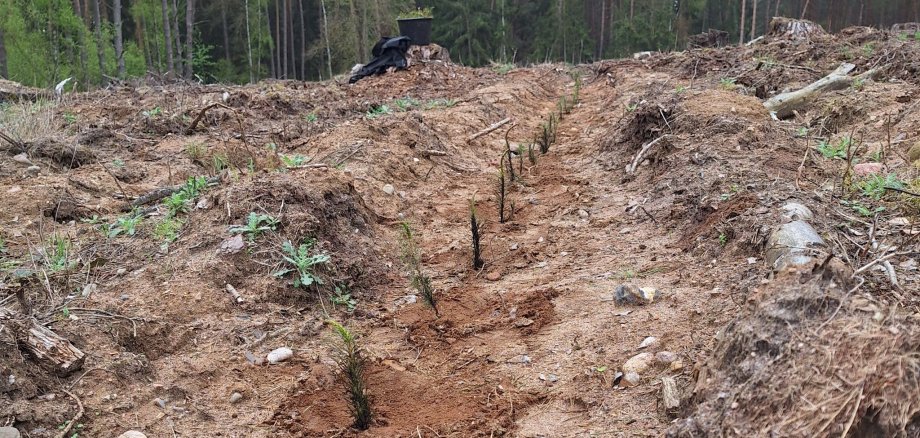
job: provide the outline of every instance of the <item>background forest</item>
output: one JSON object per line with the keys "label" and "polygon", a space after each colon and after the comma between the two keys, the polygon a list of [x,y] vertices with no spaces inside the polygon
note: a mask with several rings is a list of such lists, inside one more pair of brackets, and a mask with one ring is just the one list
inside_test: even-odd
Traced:
{"label": "background forest", "polygon": [[368,61],[373,43],[382,35],[395,35],[397,15],[419,6],[434,7],[434,41],[448,48],[454,61],[473,66],[495,63],[534,63],[547,61],[584,62],[626,55],[636,51],[683,49],[687,36],[713,28],[730,32],[733,41],[745,41],[763,33],[772,16],[804,17],[816,21],[832,32],[851,25],[886,27],[897,22],[920,21],[920,3],[916,0],[461,0],[0,0],[0,76],[29,85],[47,87],[72,76],[80,90],[102,85],[114,79],[153,75],[192,79],[207,82],[252,82],[267,78],[319,80],[347,71],[356,63]]}

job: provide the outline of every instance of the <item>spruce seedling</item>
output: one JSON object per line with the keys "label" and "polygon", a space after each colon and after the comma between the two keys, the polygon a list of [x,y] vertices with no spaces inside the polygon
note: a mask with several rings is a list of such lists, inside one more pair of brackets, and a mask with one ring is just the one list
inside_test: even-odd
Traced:
{"label": "spruce seedling", "polygon": [[403,261],[406,265],[410,272],[412,277],[412,285],[418,292],[435,313],[436,317],[439,317],[439,312],[437,307],[437,303],[430,277],[423,273],[421,269],[421,255],[410,226],[407,222],[402,222],[400,232],[400,241]]}
{"label": "spruce seedling", "polygon": [[372,414],[370,400],[367,394],[364,373],[364,360],[362,355],[363,351],[357,343],[354,334],[342,325],[334,320],[327,320],[328,324],[332,327],[342,344],[337,347],[337,354],[336,361],[342,374],[342,381],[351,404],[350,408],[354,422],[354,426],[360,430],[367,430],[371,424]]}
{"label": "spruce seedling", "polygon": [[505,210],[505,201],[506,191],[505,174],[503,165],[500,164],[498,174],[498,185],[497,189],[498,201],[499,223],[505,223],[505,218],[504,214]]}
{"label": "spruce seedling", "polygon": [[475,270],[479,270],[484,266],[484,262],[481,257],[480,236],[480,224],[477,216],[475,202],[475,198],[470,200],[470,217],[473,252],[473,266]]}

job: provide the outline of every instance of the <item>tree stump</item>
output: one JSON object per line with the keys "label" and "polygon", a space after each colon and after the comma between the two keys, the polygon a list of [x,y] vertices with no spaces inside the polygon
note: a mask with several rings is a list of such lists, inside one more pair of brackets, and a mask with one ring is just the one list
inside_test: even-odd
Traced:
{"label": "tree stump", "polygon": [[796,40],[806,40],[816,36],[826,35],[824,29],[818,24],[808,20],[803,20],[791,19],[783,17],[774,17],[770,23],[770,28],[768,35],[775,38],[782,38]]}
{"label": "tree stump", "polygon": [[450,56],[447,49],[437,44],[431,44],[423,46],[411,46],[407,52],[406,57],[409,61],[410,65],[420,62],[431,61],[451,62]]}
{"label": "tree stump", "polygon": [[729,35],[728,32],[715,29],[710,29],[709,31],[688,37],[688,48],[697,48],[712,47],[716,48],[728,45],[728,39]]}

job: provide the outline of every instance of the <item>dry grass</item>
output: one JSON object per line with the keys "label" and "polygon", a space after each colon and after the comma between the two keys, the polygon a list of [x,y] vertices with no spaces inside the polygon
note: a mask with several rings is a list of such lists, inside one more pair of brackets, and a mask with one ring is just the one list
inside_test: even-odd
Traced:
{"label": "dry grass", "polygon": [[59,123],[54,112],[57,105],[51,101],[39,100],[35,102],[24,101],[0,103],[0,130],[21,143],[26,143],[41,139],[55,136],[60,133]]}

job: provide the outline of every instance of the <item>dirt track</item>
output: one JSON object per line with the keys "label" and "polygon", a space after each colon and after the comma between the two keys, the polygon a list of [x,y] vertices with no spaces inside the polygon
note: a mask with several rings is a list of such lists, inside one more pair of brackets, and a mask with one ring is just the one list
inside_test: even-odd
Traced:
{"label": "dirt track", "polygon": [[[71,241],[75,269],[28,287],[38,317],[88,354],[82,371],[57,380],[0,336],[0,417],[34,436],[49,436],[75,413],[73,401],[59,390],[71,386],[86,408],[81,436],[113,436],[132,428],[153,436],[658,436],[667,432],[764,435],[757,409],[775,402],[748,397],[764,382],[739,383],[711,363],[726,341],[715,334],[741,317],[758,323],[762,304],[808,278],[805,271],[773,275],[762,254],[769,234],[781,222],[780,207],[791,199],[808,205],[833,254],[853,271],[878,254],[857,252],[870,231],[863,225],[918,216],[908,197],[886,196],[880,217],[860,218],[838,202],[859,197],[837,186],[842,163],[813,151],[815,141],[851,135],[867,146],[860,155],[887,149],[883,164],[909,183],[919,171],[904,159],[920,131],[917,67],[904,53],[920,53],[920,43],[904,42],[875,31],[861,30],[814,43],[808,55],[780,40],[751,48],[707,49],[577,67],[550,65],[516,69],[506,75],[436,63],[348,85],[275,82],[243,87],[139,87],[75,96],[52,110],[64,145],[85,145],[93,156],[74,168],[47,146],[31,150],[42,174],[29,178],[24,167],[3,156],[0,184],[6,206],[0,210],[6,267],[24,263],[55,232]],[[106,238],[87,219],[95,215],[112,223],[129,198],[200,175],[215,175],[214,156],[228,160],[220,182],[202,192],[203,203],[186,214],[179,238],[165,247],[154,231],[163,210],[150,210],[135,235]],[[829,73],[851,45],[860,69],[887,61],[886,79],[824,96],[796,121],[773,121],[760,102],[766,95],[806,84],[822,76],[787,64]],[[356,332],[369,360],[367,383],[377,415],[372,429],[355,434],[332,354],[328,316],[346,323]],[[883,272],[870,271],[859,294],[879,309],[892,308],[890,317],[865,330],[907,337],[898,352],[915,347],[918,274],[908,255],[895,258],[901,289],[892,287]],[[573,95],[576,75],[583,80],[578,103],[558,124],[556,143],[532,165],[524,158],[522,178],[509,186],[515,217],[500,225],[496,208],[497,171],[506,133],[513,143],[529,143],[563,97]],[[306,292],[272,276],[282,265],[280,242],[313,236],[334,261],[323,288]],[[414,293],[400,259],[397,228],[405,220],[418,234],[423,269],[431,276],[439,298],[440,319],[422,303],[404,299]],[[219,251],[231,225],[244,224],[249,211],[274,215],[282,224],[232,255]],[[625,388],[615,374],[636,353],[675,352],[679,361],[645,370],[638,386]],[[840,410],[818,434],[847,432],[850,411],[866,427],[884,402],[842,403]],[[475,198],[483,224],[484,270],[471,269],[469,201]],[[648,305],[617,304],[614,291],[623,283],[657,288],[660,294]],[[675,377],[684,403],[678,413],[660,407],[661,377]],[[884,226],[888,243],[916,251],[915,225]],[[842,298],[807,315],[819,322],[851,315]],[[334,285],[348,288],[358,303],[352,314],[327,299]],[[283,345],[295,350],[295,358],[278,366],[252,362]],[[666,135],[631,176],[623,171],[643,145]],[[779,435],[810,432],[807,418],[792,418]],[[286,168],[277,153],[313,157],[305,167]],[[469,143],[467,137],[508,116],[512,123]],[[185,130],[202,109],[214,101],[226,104],[209,110],[193,133]],[[238,306],[224,288],[231,283],[247,300]],[[802,402],[785,400],[773,410],[795,412]],[[418,103],[400,112],[396,100],[410,95]],[[918,420],[908,415],[905,434],[917,433]],[[19,309],[12,296],[1,292],[0,303]],[[816,353],[805,350],[791,355],[806,363]],[[902,375],[920,375],[916,363],[908,362]],[[367,117],[381,103],[393,113]],[[697,422],[673,426],[674,413]],[[190,142],[205,145],[204,153],[189,153]],[[865,41],[875,41],[874,53],[858,50]],[[87,297],[80,294],[89,282],[99,287]],[[640,342],[652,335],[658,342],[640,350]],[[740,405],[720,404],[726,393]],[[809,141],[796,134],[807,125]],[[720,385],[742,388],[729,394]]]}

